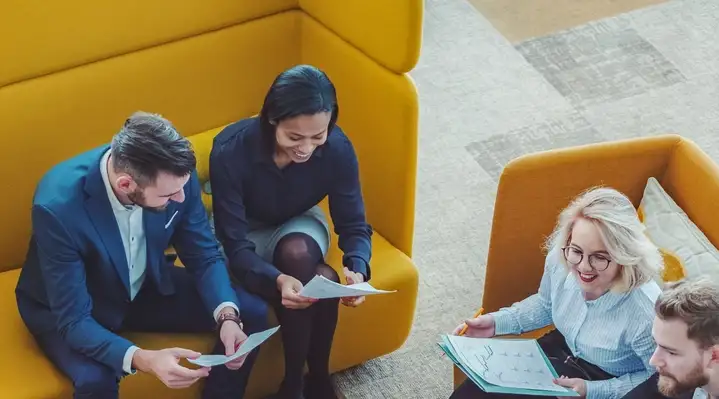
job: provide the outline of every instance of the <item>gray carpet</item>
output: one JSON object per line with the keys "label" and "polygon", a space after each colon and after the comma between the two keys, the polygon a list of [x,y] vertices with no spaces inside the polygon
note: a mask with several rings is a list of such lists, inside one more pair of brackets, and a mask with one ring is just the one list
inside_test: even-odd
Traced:
{"label": "gray carpet", "polygon": [[694,140],[712,157],[719,162],[719,2],[715,0],[673,1],[519,43],[510,43],[464,0],[426,0],[424,40],[420,63],[412,73],[419,89],[421,110],[415,260],[421,274],[419,303],[414,328],[405,346],[397,352],[338,374],[334,381],[347,398],[447,398],[452,390],[452,366],[435,345],[439,335],[448,331],[480,305],[494,198],[499,174],[508,160],[528,152],[624,138],[676,132]]}

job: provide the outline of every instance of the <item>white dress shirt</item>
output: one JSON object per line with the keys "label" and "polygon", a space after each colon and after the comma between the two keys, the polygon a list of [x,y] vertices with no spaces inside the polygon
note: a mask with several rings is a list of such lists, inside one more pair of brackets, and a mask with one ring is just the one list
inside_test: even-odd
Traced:
{"label": "white dress shirt", "polygon": [[[121,236],[128,267],[130,290],[130,299],[133,300],[141,288],[145,280],[147,263],[146,238],[143,222],[143,208],[136,205],[124,205],[120,202],[115,194],[109,181],[108,168],[108,162],[110,155],[109,149],[102,158],[100,164],[101,172],[108,196]],[[123,360],[123,368],[126,373],[133,374],[132,363],[133,356],[138,347],[132,346],[127,351]],[[238,307],[233,302],[224,302],[217,306],[213,313],[214,318],[217,319],[221,310],[226,307],[232,307],[239,313]]]}
{"label": "white dress shirt", "polygon": [[695,391],[692,399],[710,399],[710,397],[707,392],[703,389],[701,388],[697,388]]}

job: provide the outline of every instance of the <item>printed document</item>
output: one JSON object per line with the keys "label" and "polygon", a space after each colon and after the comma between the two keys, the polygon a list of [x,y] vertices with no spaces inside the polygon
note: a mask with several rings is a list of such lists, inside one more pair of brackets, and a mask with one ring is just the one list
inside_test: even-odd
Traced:
{"label": "printed document", "polygon": [[281,327],[279,326],[260,332],[252,334],[244,341],[233,355],[228,356],[216,354],[204,355],[194,359],[186,359],[191,363],[204,367],[208,367],[225,364],[247,354],[265,341],[277,331]]}
{"label": "printed document", "polygon": [[397,291],[388,291],[376,289],[366,282],[348,285],[343,285],[330,280],[320,275],[316,275],[308,284],[304,286],[299,295],[309,298],[319,299],[334,298],[361,296],[380,294],[391,293]]}

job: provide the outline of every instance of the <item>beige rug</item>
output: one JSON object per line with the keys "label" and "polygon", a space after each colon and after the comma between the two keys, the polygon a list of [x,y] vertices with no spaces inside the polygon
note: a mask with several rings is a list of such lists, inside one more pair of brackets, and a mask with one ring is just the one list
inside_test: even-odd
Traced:
{"label": "beige rug", "polygon": [[533,37],[541,36],[583,24],[592,21],[616,15],[655,4],[662,3],[666,0],[469,0],[471,4],[493,24],[497,30],[513,43]]}

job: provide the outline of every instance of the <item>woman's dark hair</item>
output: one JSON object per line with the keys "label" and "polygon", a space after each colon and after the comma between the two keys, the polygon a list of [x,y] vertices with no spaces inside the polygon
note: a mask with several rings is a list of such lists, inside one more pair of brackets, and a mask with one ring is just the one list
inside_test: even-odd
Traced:
{"label": "woman's dark hair", "polygon": [[339,109],[334,85],[323,71],[311,65],[297,65],[277,75],[265,98],[260,114],[261,129],[266,145],[273,150],[276,142],[276,124],[286,119],[302,115],[312,115],[322,112],[332,112],[328,128],[328,134],[333,130],[338,117]]}

